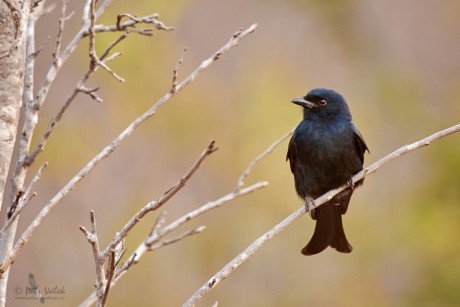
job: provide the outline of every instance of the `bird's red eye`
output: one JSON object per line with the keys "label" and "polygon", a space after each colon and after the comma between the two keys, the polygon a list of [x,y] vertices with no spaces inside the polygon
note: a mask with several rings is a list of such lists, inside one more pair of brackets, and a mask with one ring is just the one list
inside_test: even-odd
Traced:
{"label": "bird's red eye", "polygon": [[323,99],[319,101],[319,103],[322,107],[323,106],[327,104],[327,101]]}

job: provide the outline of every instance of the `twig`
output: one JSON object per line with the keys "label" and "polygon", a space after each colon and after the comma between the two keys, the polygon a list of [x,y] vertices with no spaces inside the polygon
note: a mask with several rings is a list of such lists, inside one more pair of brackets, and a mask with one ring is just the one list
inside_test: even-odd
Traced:
{"label": "twig", "polygon": [[109,45],[102,55],[101,54],[100,60],[103,61],[113,48],[117,45],[123,40],[128,37],[128,32],[124,32],[113,42]]}
{"label": "twig", "polygon": [[[90,89],[86,88],[84,85],[89,78],[97,71],[97,65],[95,66],[90,64],[88,70],[77,83],[72,91],[66,99],[60,110],[58,112],[51,120],[46,130],[43,134],[39,141],[34,150],[31,154],[27,156],[24,162],[25,167],[29,166],[34,163],[37,157],[44,149],[48,139],[58,124],[61,120],[68,109],[74,101],[79,92],[84,93],[88,95],[97,102],[102,102],[102,99],[95,92],[100,88]],[[120,55],[117,53],[113,55],[107,59],[106,57],[114,47],[124,39],[128,35],[124,32],[121,36],[108,46],[101,57],[103,63],[110,61],[113,56]]]}
{"label": "twig", "polygon": [[64,31],[65,22],[70,19],[73,15],[73,13],[72,13],[68,16],[66,16],[66,12],[68,0],[62,0],[61,13],[59,20],[58,35],[57,33],[56,44],[55,49],[53,53],[53,59],[54,57],[53,65],[59,65],[60,58],[61,52],[61,47],[62,39]]}
{"label": "twig", "polygon": [[239,191],[244,185],[244,181],[245,179],[249,174],[252,170],[253,167],[262,159],[269,154],[281,143],[286,139],[293,134],[294,128],[287,133],[279,139],[274,142],[270,147],[257,157],[256,157],[242,174],[239,179],[234,189],[235,192]]}
{"label": "twig", "polygon": [[178,192],[187,182],[191,177],[199,168],[207,157],[217,150],[214,146],[214,141],[211,141],[206,148],[201,154],[197,160],[192,166],[184,175],[175,185],[164,193],[157,201],[153,201],[144,206],[141,210],[136,213],[117,235],[113,238],[111,242],[105,249],[101,254],[101,258],[107,259],[110,251],[115,246],[128,235],[129,231],[145,216],[148,212],[156,210],[159,208]]}
{"label": "twig", "polygon": [[103,268],[104,263],[101,259],[100,255],[100,251],[97,234],[96,221],[94,211],[90,210],[90,216],[92,231],[90,232],[83,226],[79,226],[80,231],[81,230],[92,247],[94,260],[96,267],[96,287],[97,297],[102,299],[104,294],[105,284],[106,279],[105,278],[105,274]]}
{"label": "twig", "polygon": [[89,8],[89,17],[90,23],[88,28],[89,44],[90,70],[95,71],[97,66],[99,66],[103,68],[113,76],[117,81],[125,83],[125,80],[119,76],[104,63],[99,59],[96,53],[95,46],[95,29],[96,11],[95,7],[96,3],[96,0],[91,0]]}
{"label": "twig", "polygon": [[[159,15],[158,14],[154,14],[147,16],[139,18],[131,14],[127,14],[125,13],[123,14],[119,14],[118,13],[116,26],[118,30],[124,30],[135,25],[139,23],[144,24],[153,24],[157,29],[158,30],[164,30],[169,31],[173,30],[173,27],[166,26],[165,24],[158,20]],[[123,17],[130,19],[130,21],[124,23],[120,23]]]}
{"label": "twig", "polygon": [[13,204],[12,208],[9,208],[8,215],[8,219],[3,227],[0,231],[2,233],[9,228],[12,223],[18,216],[27,205],[32,197],[36,196],[36,194],[33,190],[36,183],[40,180],[42,173],[44,169],[49,164],[46,161],[39,169],[37,173],[34,177],[29,185],[26,189],[24,193],[19,197],[17,199]]}
{"label": "twig", "polygon": [[111,250],[111,254],[109,259],[108,270],[107,275],[108,275],[106,284],[101,302],[101,306],[105,306],[108,296],[111,285],[112,280],[114,275],[114,272],[116,267],[115,252]]}
{"label": "twig", "polygon": [[[89,13],[90,1],[92,0],[87,0],[84,7],[82,17],[82,26],[63,51],[59,53],[59,57],[55,58],[46,75],[35,97],[35,104],[34,108],[38,111],[40,110],[45,100],[50,89],[56,78],[58,73],[64,64],[70,56],[75,50],[82,38],[87,37],[87,31],[90,24]],[[95,15],[96,19],[101,15],[102,15],[106,8],[110,4],[111,0],[105,0],[98,8]],[[62,44],[57,42],[56,44],[58,45]],[[70,16],[65,17],[67,20]],[[59,28],[62,26],[60,24]]]}
{"label": "twig", "polygon": [[[307,212],[305,206],[302,206],[278,224],[256,240],[213,276],[182,305],[186,307],[193,306],[209,292],[217,286],[220,282],[226,278],[248,259],[252,256],[265,244],[287,228]],[[460,124],[456,125],[431,135],[421,140],[408,145],[404,146],[374,163],[352,177],[353,184],[354,183],[375,172],[380,168],[389,162],[403,155],[430,144],[432,142],[449,135],[460,131]],[[315,200],[313,205],[319,206],[331,200],[336,195],[350,186],[346,184],[338,188],[331,190]]]}
{"label": "twig", "polygon": [[199,226],[199,227],[186,231],[176,237],[167,240],[161,241],[155,244],[149,245],[146,246],[148,247],[147,251],[150,251],[155,250],[161,247],[169,245],[177,242],[186,237],[201,233],[202,232],[206,229],[206,226]]}
{"label": "twig", "polygon": [[176,91],[178,75],[180,65],[184,62],[183,61],[185,53],[187,50],[188,49],[184,48],[183,53],[178,62],[173,72],[172,84],[171,89],[171,93],[173,93]]}
{"label": "twig", "polygon": [[163,227],[164,224],[166,220],[167,213],[166,211],[162,211],[157,218],[153,227],[152,228],[151,232],[150,232],[149,236],[151,236],[155,233],[157,233],[160,228]]}

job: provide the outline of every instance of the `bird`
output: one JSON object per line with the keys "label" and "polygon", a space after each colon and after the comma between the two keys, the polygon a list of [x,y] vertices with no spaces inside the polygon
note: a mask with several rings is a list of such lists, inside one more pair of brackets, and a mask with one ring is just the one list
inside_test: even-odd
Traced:
{"label": "bird", "polygon": [[[312,219],[316,221],[314,233],[307,245],[301,250],[302,254],[307,256],[320,253],[329,246],[342,253],[350,253],[353,249],[346,237],[343,226],[342,217],[347,211],[351,196],[355,188],[362,185],[364,178],[353,184],[351,178],[363,169],[364,153],[369,150],[362,135],[352,121],[352,117],[347,104],[343,96],[334,90],[322,88],[310,90],[305,96],[293,99],[291,102],[303,107],[303,119],[296,128],[289,142],[286,160],[289,160],[290,168],[293,174],[296,192],[303,201]],[[348,187],[325,204],[315,207],[313,200],[332,189],[340,187],[346,183]]]}

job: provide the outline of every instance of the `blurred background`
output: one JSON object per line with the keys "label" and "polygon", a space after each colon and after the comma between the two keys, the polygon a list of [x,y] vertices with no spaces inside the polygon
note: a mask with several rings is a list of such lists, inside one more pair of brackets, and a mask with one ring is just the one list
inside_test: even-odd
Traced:
{"label": "blurred background", "polygon": [[[39,210],[66,182],[130,123],[169,90],[173,70],[185,46],[187,50],[179,74],[180,80],[225,43],[236,30],[258,22],[257,30],[224,56],[163,107],[71,192],[49,216],[17,259],[11,270],[9,286],[9,303],[13,306],[27,306],[39,303],[15,301],[14,286],[28,286],[28,274],[33,273],[39,286],[64,286],[65,301],[46,301],[49,306],[76,305],[94,290],[95,274],[91,248],[77,226],[90,227],[89,210],[95,210],[100,243],[103,247],[140,207],[160,196],[178,180],[212,138],[219,148],[178,195],[165,205],[168,223],[194,209],[231,191],[241,173],[254,158],[301,121],[301,109],[289,101],[316,87],[332,88],[343,94],[348,101],[354,121],[364,136],[371,152],[364,161],[368,165],[404,145],[460,122],[460,2],[452,0],[361,1],[355,0],[338,1],[208,0],[180,1],[114,1],[98,23],[114,24],[117,14],[127,12],[140,16],[159,13],[162,21],[175,28],[172,32],[156,32],[154,38],[132,35],[116,48],[124,54],[109,65],[127,81],[123,85],[100,69],[87,87],[100,87],[101,104],[81,94],[50,139],[35,168],[48,159],[49,166],[37,187],[38,195],[21,217],[19,234]],[[347,256],[331,249],[312,257],[304,257],[299,252],[313,233],[314,223],[309,217],[304,217],[264,247],[207,296],[199,306],[210,306],[216,301],[222,306],[456,306],[460,303],[460,138],[454,135],[394,161],[366,179],[364,186],[355,192],[344,222],[347,235],[355,250]],[[206,281],[249,244],[302,205],[295,192],[292,175],[285,160],[287,140],[255,167],[245,182],[270,181],[269,186],[198,218],[180,231],[206,224],[206,232],[145,255],[110,291],[108,306],[177,306],[184,302]],[[37,131],[40,135],[88,66],[87,43],[84,39],[53,86],[43,110]],[[58,7],[38,22],[37,45],[51,37],[38,59],[36,71],[37,85],[41,82],[52,60],[60,1]],[[131,254],[149,232],[159,212],[154,212],[141,221],[127,239],[127,255]],[[72,0],[68,9],[76,13],[66,26],[63,44],[68,43],[81,23],[81,3]],[[119,35],[106,33],[96,36],[99,54]]]}

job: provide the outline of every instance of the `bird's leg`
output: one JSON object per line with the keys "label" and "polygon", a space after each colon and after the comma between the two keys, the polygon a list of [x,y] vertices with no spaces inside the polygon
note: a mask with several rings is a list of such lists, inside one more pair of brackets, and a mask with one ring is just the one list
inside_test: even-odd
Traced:
{"label": "bird's leg", "polygon": [[316,207],[314,203],[314,201],[312,197],[306,196],[305,199],[305,206],[306,210],[313,219],[316,219],[316,216],[314,210]]}

